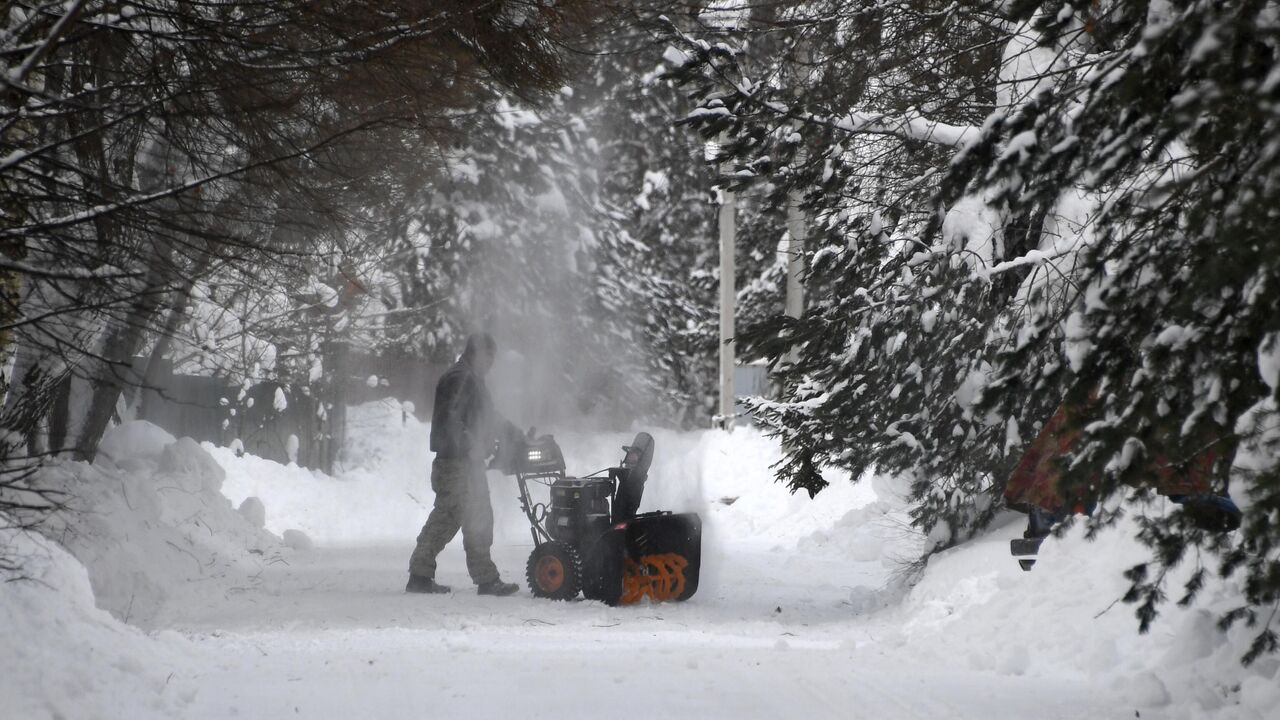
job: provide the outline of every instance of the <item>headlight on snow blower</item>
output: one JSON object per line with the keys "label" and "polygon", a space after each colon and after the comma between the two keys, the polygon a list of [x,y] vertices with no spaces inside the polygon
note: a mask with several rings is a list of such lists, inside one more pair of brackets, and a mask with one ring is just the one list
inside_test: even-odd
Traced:
{"label": "headlight on snow blower", "polygon": [[545,436],[527,442],[516,457],[520,459],[518,471],[526,475],[538,475],[549,476],[558,474],[562,475],[565,468],[562,454],[551,436]]}

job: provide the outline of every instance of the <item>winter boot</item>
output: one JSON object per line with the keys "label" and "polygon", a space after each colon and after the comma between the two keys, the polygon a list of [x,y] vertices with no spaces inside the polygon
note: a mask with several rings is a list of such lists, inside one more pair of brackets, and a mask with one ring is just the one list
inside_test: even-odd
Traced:
{"label": "winter boot", "polygon": [[411,593],[440,594],[452,592],[450,588],[436,583],[433,578],[416,575],[411,574],[404,592]]}
{"label": "winter boot", "polygon": [[1062,519],[1057,515],[1037,507],[1031,507],[1028,513],[1028,527],[1022,538],[1010,540],[1011,554],[1016,557],[1022,570],[1030,571],[1035,564],[1035,558],[1042,543],[1051,533],[1053,525]]}
{"label": "winter boot", "polygon": [[518,591],[519,587],[517,584],[504,582],[499,579],[479,585],[476,592],[480,595],[505,596],[513,594]]}
{"label": "winter boot", "polygon": [[1184,513],[1194,526],[1210,532],[1230,532],[1240,528],[1243,513],[1230,497],[1224,495],[1196,494],[1194,495],[1169,495],[1172,501],[1182,505]]}

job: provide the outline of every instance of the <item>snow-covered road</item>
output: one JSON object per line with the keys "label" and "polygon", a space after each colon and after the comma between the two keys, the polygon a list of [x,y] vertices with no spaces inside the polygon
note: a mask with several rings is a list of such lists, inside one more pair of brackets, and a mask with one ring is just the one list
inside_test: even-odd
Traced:
{"label": "snow-covered road", "polygon": [[[719,555],[704,587],[691,603],[610,608],[595,602],[557,603],[535,600],[525,591],[512,598],[477,597],[466,578],[460,547],[451,546],[441,558],[440,579],[455,586],[448,596],[412,596],[402,593],[408,544],[394,547],[319,548],[268,568],[257,587],[172,608],[163,623],[190,635],[205,654],[203,674],[191,679],[200,690],[187,709],[190,718],[508,717],[831,718],[1075,718],[1134,717],[1081,680],[1019,677],[924,661],[875,621],[860,621],[850,606],[850,589],[868,583],[866,567],[823,555],[809,556],[749,543]],[[528,547],[495,546],[495,558],[508,576],[515,580]]]}
{"label": "snow-covered road", "polygon": [[[350,439],[349,468],[333,477],[175,438],[136,423],[110,437],[119,463],[57,465],[46,475],[91,503],[95,512],[68,516],[59,536],[76,556],[34,536],[0,532],[0,539],[25,548],[24,582],[0,583],[0,704],[16,718],[443,718],[532,717],[793,718],[1140,718],[1272,720],[1280,703],[1280,662],[1268,659],[1243,672],[1238,659],[1252,637],[1246,627],[1219,633],[1215,619],[1239,597],[1240,589],[1214,583],[1198,607],[1169,608],[1149,634],[1137,635],[1131,609],[1115,602],[1128,588],[1121,571],[1148,556],[1129,528],[1088,541],[1081,526],[1045,545],[1034,573],[1021,572],[1008,554],[1025,521],[1008,514],[983,535],[935,556],[907,588],[899,576],[920,553],[924,537],[910,525],[900,481],[872,474],[855,485],[836,473],[818,501],[789,494],[771,476],[781,450],[757,431],[662,433],[643,508],[695,511],[703,517],[703,565],[699,593],[688,603],[610,608],[597,603],[478,597],[467,578],[458,541],[441,555],[438,579],[456,588],[448,597],[403,593],[412,541],[431,506],[425,428],[393,406],[353,408],[363,430]],[[510,479],[494,474],[489,478],[496,520],[494,557],[508,579],[521,581],[530,540]],[[594,433],[561,437],[572,468],[593,470],[613,462],[627,436]],[[280,539],[299,529],[316,541],[312,550]],[[234,510],[250,496],[261,500],[257,515]]]}

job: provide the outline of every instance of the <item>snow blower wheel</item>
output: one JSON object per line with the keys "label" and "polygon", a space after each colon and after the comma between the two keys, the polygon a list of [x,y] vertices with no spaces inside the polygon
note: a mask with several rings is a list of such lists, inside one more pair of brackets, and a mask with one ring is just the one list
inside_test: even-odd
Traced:
{"label": "snow blower wheel", "polygon": [[536,597],[557,600],[570,600],[576,598],[581,590],[582,584],[581,562],[577,552],[570,546],[557,542],[548,542],[536,547],[530,556],[527,565],[527,578],[531,592]]}

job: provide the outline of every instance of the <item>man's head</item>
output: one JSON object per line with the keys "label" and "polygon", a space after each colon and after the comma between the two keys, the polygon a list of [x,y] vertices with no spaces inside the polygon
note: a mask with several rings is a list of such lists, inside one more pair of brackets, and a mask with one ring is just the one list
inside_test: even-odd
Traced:
{"label": "man's head", "polygon": [[496,343],[489,333],[480,332],[471,334],[467,339],[462,358],[482,375],[487,374],[493,364],[496,354]]}

